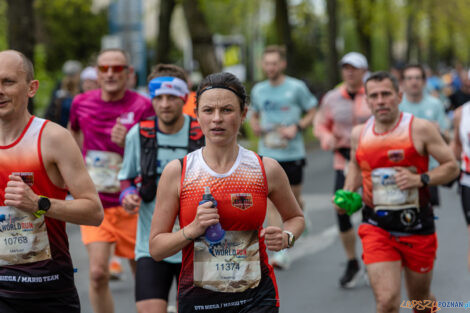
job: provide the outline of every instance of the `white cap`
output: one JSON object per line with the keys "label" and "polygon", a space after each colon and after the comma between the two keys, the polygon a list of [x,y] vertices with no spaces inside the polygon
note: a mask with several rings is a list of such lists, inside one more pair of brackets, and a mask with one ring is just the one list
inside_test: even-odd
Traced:
{"label": "white cap", "polygon": [[368,67],[368,63],[365,57],[365,56],[360,53],[356,52],[350,52],[343,56],[343,57],[340,62],[341,67],[342,66],[346,64],[348,64],[356,68],[361,69],[367,69]]}
{"label": "white cap", "polygon": [[80,62],[76,60],[68,60],[63,64],[62,71],[65,75],[70,76],[77,74],[82,70],[82,66]]}
{"label": "white cap", "polygon": [[81,72],[80,77],[81,81],[88,80],[97,80],[97,72],[95,68],[90,66],[88,66]]}

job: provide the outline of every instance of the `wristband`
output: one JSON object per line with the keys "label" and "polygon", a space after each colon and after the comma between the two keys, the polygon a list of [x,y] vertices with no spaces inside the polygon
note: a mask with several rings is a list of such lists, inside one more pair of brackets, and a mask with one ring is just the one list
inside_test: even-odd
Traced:
{"label": "wristband", "polygon": [[184,231],[185,227],[182,228],[182,233],[185,239],[189,241],[193,241],[194,239],[190,237],[186,236]]}
{"label": "wristband", "polygon": [[302,132],[303,130],[299,123],[296,124],[297,130],[298,132]]}
{"label": "wristband", "polygon": [[137,188],[134,186],[129,186],[121,192],[119,198],[119,202],[121,205],[121,206],[123,205],[122,202],[125,197],[129,194],[138,194]]}

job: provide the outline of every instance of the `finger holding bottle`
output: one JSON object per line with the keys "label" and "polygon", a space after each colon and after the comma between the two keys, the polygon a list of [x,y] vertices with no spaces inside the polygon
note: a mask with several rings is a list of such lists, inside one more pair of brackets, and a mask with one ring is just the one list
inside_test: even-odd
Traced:
{"label": "finger holding bottle", "polygon": [[5,205],[14,207],[22,210],[26,212],[33,213],[38,210],[38,202],[39,196],[35,194],[33,190],[26,184],[20,176],[14,175],[9,175],[9,180],[5,189]]}
{"label": "finger holding bottle", "polygon": [[196,238],[204,234],[208,227],[219,223],[219,216],[217,208],[213,206],[213,202],[209,201],[198,206],[195,218],[191,224],[186,227],[190,227],[193,238]]}

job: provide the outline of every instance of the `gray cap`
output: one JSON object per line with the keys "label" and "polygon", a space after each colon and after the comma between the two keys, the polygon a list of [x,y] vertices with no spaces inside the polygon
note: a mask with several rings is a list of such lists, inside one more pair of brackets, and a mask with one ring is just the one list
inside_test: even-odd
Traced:
{"label": "gray cap", "polygon": [[348,64],[356,68],[361,69],[366,69],[368,68],[368,64],[367,60],[363,54],[356,52],[350,52],[343,56],[343,57],[340,62],[341,67],[342,66],[346,64]]}
{"label": "gray cap", "polygon": [[70,76],[80,73],[81,69],[82,71],[82,66],[80,62],[76,60],[68,60],[63,64],[62,71],[65,75]]}

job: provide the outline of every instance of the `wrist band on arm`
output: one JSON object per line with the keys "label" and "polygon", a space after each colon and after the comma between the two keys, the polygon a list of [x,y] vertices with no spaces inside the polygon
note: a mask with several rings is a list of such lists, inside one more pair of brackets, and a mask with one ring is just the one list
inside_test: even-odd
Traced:
{"label": "wrist band on arm", "polygon": [[302,132],[303,130],[303,129],[300,125],[299,123],[296,124],[297,130],[298,132]]}
{"label": "wrist band on arm", "polygon": [[138,194],[137,188],[134,186],[129,186],[121,192],[119,198],[119,202],[121,205],[122,207],[123,203],[122,202],[125,197],[130,194]]}
{"label": "wrist band on arm", "polygon": [[185,239],[189,241],[193,241],[194,239],[185,235],[185,230],[184,232],[185,227],[182,228],[182,233]]}

